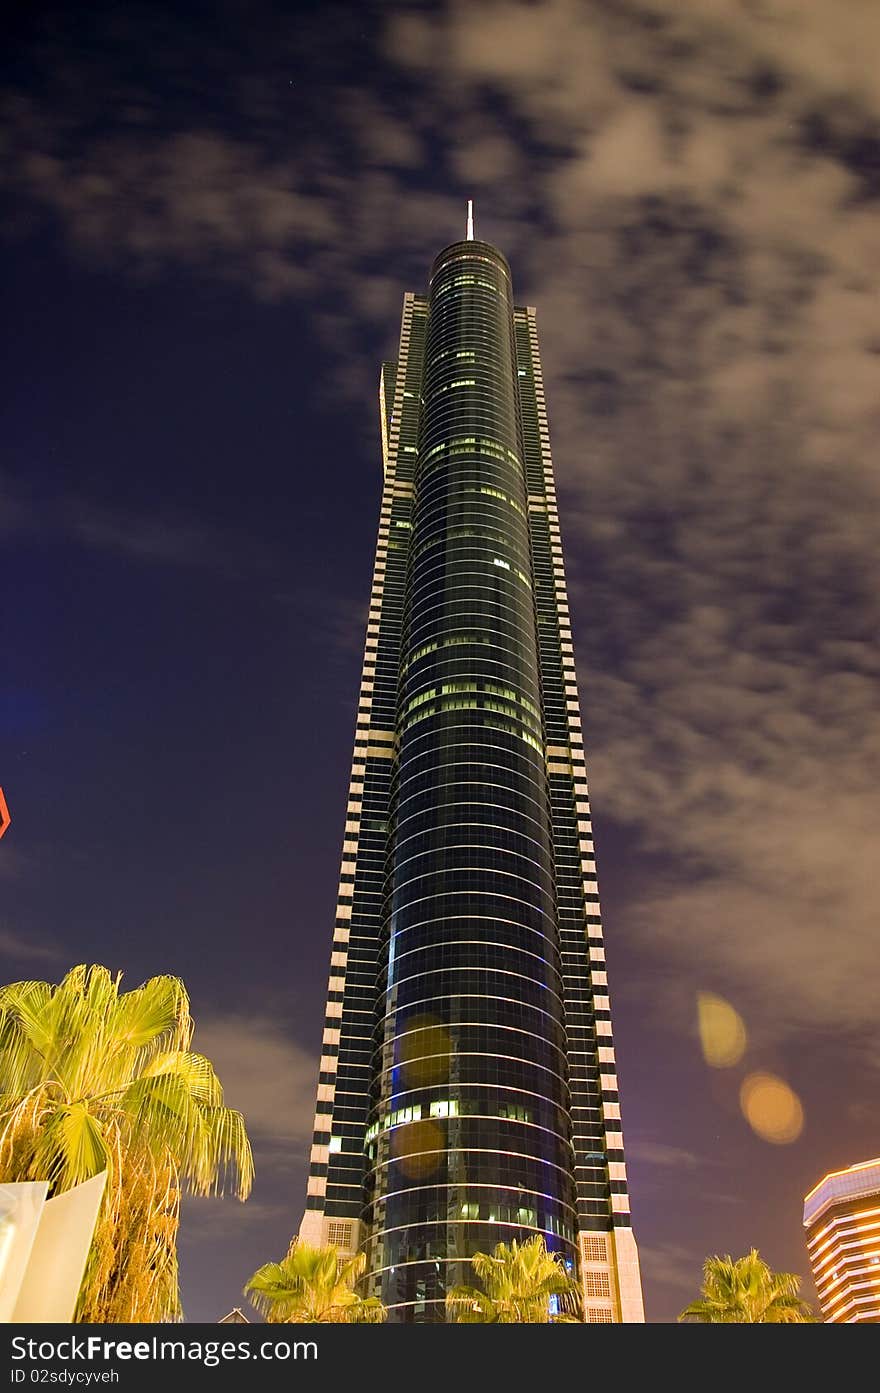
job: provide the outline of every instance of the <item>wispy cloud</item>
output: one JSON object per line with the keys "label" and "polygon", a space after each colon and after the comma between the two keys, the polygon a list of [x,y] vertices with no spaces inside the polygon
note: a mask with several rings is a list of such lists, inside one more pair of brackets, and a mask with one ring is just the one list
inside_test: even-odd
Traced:
{"label": "wispy cloud", "polygon": [[685,1149],[657,1142],[633,1140],[629,1138],[627,1145],[627,1154],[630,1159],[647,1165],[694,1171],[712,1163],[705,1158]]}
{"label": "wispy cloud", "polygon": [[61,508],[59,520],[71,538],[87,548],[117,553],[131,559],[151,564],[197,567],[225,568],[234,552],[221,538],[202,525],[189,524],[179,519],[171,520],[98,505],[78,499],[71,499]]}
{"label": "wispy cloud", "polygon": [[[676,1292],[687,1292],[692,1300],[698,1296],[702,1277],[702,1257],[696,1255],[685,1247],[674,1243],[661,1243],[656,1245],[640,1245],[640,1261],[643,1274],[653,1287],[670,1288]],[[682,1306],[687,1305],[687,1300],[682,1300]]]}
{"label": "wispy cloud", "polygon": [[368,598],[358,605],[353,605],[349,597],[332,593],[325,589],[306,582],[288,590],[276,591],[273,596],[277,603],[291,608],[310,621],[314,639],[343,659],[359,656],[363,650],[367,622]]}
{"label": "wispy cloud", "polygon": [[317,1078],[317,1058],[291,1039],[279,1021],[265,1015],[235,1014],[203,1018],[198,1021],[193,1046],[212,1060],[223,1085],[226,1104],[242,1111],[252,1138],[265,1155],[276,1150],[291,1158],[300,1157],[307,1149],[313,1128],[315,1091]]}
{"label": "wispy cloud", "polygon": [[[356,603],[294,571],[296,557],[282,553],[276,544],[233,528],[216,526],[180,512],[151,512],[102,503],[73,492],[59,494],[48,500],[40,499],[17,478],[0,470],[0,537],[13,540],[61,543],[144,567],[176,568],[253,581],[263,596],[290,608],[308,620],[310,640],[321,645],[327,655],[346,660],[362,651],[367,618],[368,596]],[[16,873],[21,861],[0,856],[0,878]]]}
{"label": "wispy cloud", "polygon": [[74,491],[56,493],[51,499],[41,499],[20,478],[8,472],[0,471],[0,534],[11,540],[16,538],[64,541],[87,549],[117,555],[143,564],[232,571],[238,567],[268,570],[279,558],[257,541],[179,514],[143,511],[102,503]]}
{"label": "wispy cloud", "polygon": [[55,945],[28,937],[0,925],[0,956],[12,966],[21,962],[33,962],[56,963],[63,957],[62,951]]}
{"label": "wispy cloud", "polygon": [[230,1197],[189,1197],[183,1199],[181,1221],[188,1244],[213,1243],[224,1239],[232,1243],[243,1237],[259,1233],[264,1229],[277,1229],[278,1233],[288,1237],[279,1242],[277,1257],[282,1255],[289,1237],[288,1231],[291,1219],[289,1206],[278,1203],[263,1202],[252,1198],[242,1203]]}

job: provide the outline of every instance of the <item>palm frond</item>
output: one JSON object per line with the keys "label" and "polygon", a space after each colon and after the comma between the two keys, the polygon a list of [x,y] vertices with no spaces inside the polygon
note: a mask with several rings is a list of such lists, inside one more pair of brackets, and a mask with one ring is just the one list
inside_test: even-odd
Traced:
{"label": "palm frond", "polygon": [[455,1323],[494,1323],[497,1319],[493,1303],[481,1289],[463,1285],[456,1285],[446,1292],[446,1316]]}
{"label": "palm frond", "polygon": [[45,982],[23,981],[0,988],[0,1076],[3,1092],[14,1095],[27,1091],[38,1083],[44,1075],[45,1058],[51,1046],[51,1034],[47,1028],[46,1008],[51,996],[51,987]]}
{"label": "palm frond", "polygon": [[348,1323],[357,1324],[382,1324],[387,1320],[387,1309],[379,1299],[375,1297],[357,1298],[348,1309]]}
{"label": "palm frond", "polygon": [[252,1152],[243,1114],[236,1110],[224,1107],[202,1108],[203,1132],[198,1167],[184,1179],[191,1193],[203,1195],[224,1195],[227,1189],[240,1200],[245,1200],[251,1192],[254,1176],[254,1166]]}
{"label": "palm frond", "polygon": [[181,1187],[198,1194],[223,1193],[227,1187],[243,1199],[253,1184],[253,1161],[242,1114],[223,1106],[222,1087],[209,1060],[189,1050],[193,1027],[186,990],[177,977],[156,977],[131,992],[120,994],[120,976],[103,967],[79,965],[56,984],[19,981],[0,990],[0,1181],[47,1178],[56,1194],[107,1168],[108,1179],[78,1310],[78,1320],[176,1320],[180,1314],[176,1250]]}
{"label": "palm frond", "polygon": [[55,1109],[39,1131],[34,1154],[34,1169],[49,1181],[54,1192],[65,1191],[92,1178],[108,1168],[110,1161],[110,1151],[99,1123],[83,1104],[72,1104]]}
{"label": "palm frond", "polygon": [[447,1308],[455,1320],[464,1322],[543,1323],[579,1320],[581,1300],[579,1282],[564,1268],[560,1255],[547,1251],[544,1235],[536,1234],[523,1242],[498,1243],[491,1254],[475,1253],[470,1262],[484,1290],[475,1297],[472,1288],[454,1288]]}
{"label": "palm frond", "polygon": [[319,1247],[294,1239],[281,1262],[267,1263],[255,1272],[244,1288],[244,1294],[249,1297],[257,1310],[273,1323],[291,1322],[304,1323],[380,1323],[386,1319],[386,1308],[375,1298],[363,1298],[353,1289],[366,1264],[366,1256],[363,1252],[347,1257],[334,1247]]}
{"label": "palm frond", "polygon": [[185,1051],[189,1045],[193,1031],[189,999],[185,986],[179,978],[170,976],[158,976],[150,979],[137,989],[120,995],[115,1007],[111,1024],[112,1032],[120,1041],[137,1050],[149,1047],[154,1051]]}
{"label": "palm frond", "polygon": [[808,1323],[814,1319],[809,1306],[799,1298],[800,1278],[794,1273],[774,1273],[754,1248],[741,1258],[735,1260],[729,1255],[708,1257],[703,1266],[702,1296],[683,1310],[678,1317],[678,1321],[701,1323]]}
{"label": "palm frond", "polygon": [[138,1072],[140,1078],[146,1079],[172,1075],[182,1080],[192,1097],[199,1102],[212,1106],[222,1104],[223,1090],[212,1064],[205,1056],[181,1050],[163,1050],[144,1063]]}

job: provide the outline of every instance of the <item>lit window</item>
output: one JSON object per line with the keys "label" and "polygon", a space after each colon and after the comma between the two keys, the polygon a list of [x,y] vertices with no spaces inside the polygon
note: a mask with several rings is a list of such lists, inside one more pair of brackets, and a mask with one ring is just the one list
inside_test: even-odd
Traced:
{"label": "lit window", "polygon": [[457,1100],[438,1100],[430,1104],[429,1113],[430,1117],[453,1117],[458,1115],[458,1104]]}

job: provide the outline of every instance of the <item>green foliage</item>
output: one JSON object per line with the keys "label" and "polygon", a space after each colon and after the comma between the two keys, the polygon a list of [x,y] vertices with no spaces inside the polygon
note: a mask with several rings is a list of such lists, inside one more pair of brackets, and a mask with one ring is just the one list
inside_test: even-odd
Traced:
{"label": "green foliage", "polygon": [[279,1262],[266,1263],[250,1278],[243,1291],[270,1323],[380,1323],[386,1319],[386,1308],[375,1298],[363,1298],[353,1290],[366,1265],[366,1254],[345,1257],[334,1247],[315,1247],[295,1238],[291,1243],[287,1255]]}
{"label": "green foliage", "polygon": [[810,1323],[816,1319],[807,1303],[799,1297],[800,1279],[795,1273],[774,1273],[754,1248],[747,1255],[735,1260],[728,1256],[712,1256],[706,1259],[703,1269],[702,1296],[683,1310],[677,1319],[682,1322],[705,1323]]}
{"label": "green foliage", "polygon": [[43,982],[20,982],[0,988],[0,1182],[49,1179],[51,1195],[60,1193],[106,1170],[108,1179],[76,1317],[85,1321],[158,1321],[180,1319],[176,1245],[181,1191],[202,1195],[222,1193],[228,1182],[241,1200],[249,1193],[254,1171],[242,1114],[224,1107],[222,1088],[209,1060],[190,1051],[193,1028],[185,986],[177,977],[155,977],[134,991],[119,993],[121,977],[100,966],[77,966],[57,986]]}
{"label": "green foliage", "polygon": [[[499,1243],[491,1254],[477,1253],[470,1260],[481,1287],[456,1286],[446,1294],[447,1319],[457,1323],[569,1323],[580,1321],[580,1289],[578,1281],[566,1271],[559,1256],[548,1252],[542,1235],[537,1235],[523,1242]],[[559,1312],[551,1314],[551,1297],[557,1298]]]}

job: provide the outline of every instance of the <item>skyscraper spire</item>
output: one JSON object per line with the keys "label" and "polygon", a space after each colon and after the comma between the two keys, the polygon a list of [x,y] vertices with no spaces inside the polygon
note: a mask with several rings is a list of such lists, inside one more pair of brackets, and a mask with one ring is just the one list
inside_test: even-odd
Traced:
{"label": "skyscraper spire", "polygon": [[474,240],[473,207],[473,200],[468,200],[466,240]]}

